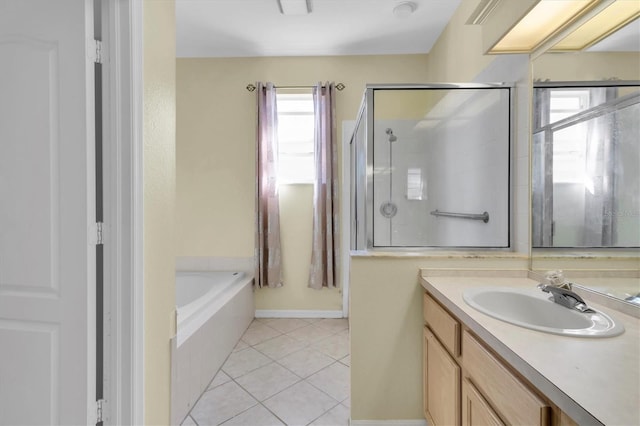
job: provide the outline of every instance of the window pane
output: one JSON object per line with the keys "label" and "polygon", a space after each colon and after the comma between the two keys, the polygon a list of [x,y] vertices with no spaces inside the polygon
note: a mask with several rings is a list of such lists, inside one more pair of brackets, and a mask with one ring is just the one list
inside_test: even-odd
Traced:
{"label": "window pane", "polygon": [[298,155],[300,154],[313,155],[314,151],[314,145],[312,140],[308,142],[298,142],[284,143],[280,143],[279,150],[280,155]]}
{"label": "window pane", "polygon": [[283,183],[309,183],[313,182],[315,173],[314,160],[313,155],[299,156],[282,155],[279,159],[279,181]]}
{"label": "window pane", "polygon": [[280,142],[306,141],[314,139],[314,116],[304,116],[278,115],[278,138]]}
{"label": "window pane", "polygon": [[279,113],[295,113],[304,112],[313,114],[313,110],[314,110],[312,94],[277,94],[277,108]]}
{"label": "window pane", "polygon": [[311,93],[305,94],[277,94],[279,155],[279,168],[278,175],[280,183],[312,183],[314,178],[314,127],[313,98]]}

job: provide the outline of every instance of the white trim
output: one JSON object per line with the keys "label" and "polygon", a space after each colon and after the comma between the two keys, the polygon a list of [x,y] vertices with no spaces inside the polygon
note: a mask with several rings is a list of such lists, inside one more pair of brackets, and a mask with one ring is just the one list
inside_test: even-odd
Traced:
{"label": "white trim", "polygon": [[410,420],[350,420],[350,425],[353,426],[428,426],[427,420],[423,419],[412,419]]}
{"label": "white trim", "polygon": [[267,310],[255,310],[255,318],[343,318],[343,312],[339,310]]}
{"label": "white trim", "polygon": [[142,128],[143,124],[142,111],[142,57],[143,35],[142,2],[135,0],[118,0],[103,3],[103,78],[105,142],[104,146],[105,218],[105,314],[107,319],[105,327],[105,399],[109,402],[105,417],[105,425],[128,424],[144,424],[144,386],[143,255]]}
{"label": "white trim", "polygon": [[343,315],[346,319],[349,315],[350,268],[350,239],[351,233],[350,210],[351,203],[350,200],[350,178],[351,174],[350,169],[351,164],[350,157],[350,139],[356,125],[356,120],[344,120],[342,123],[342,179],[341,216],[341,232],[340,253],[342,266],[341,271],[342,279]]}
{"label": "white trim", "polygon": [[126,93],[122,88],[122,75],[127,66],[122,58],[121,33],[121,11],[119,2],[102,2],[103,86],[103,128],[104,138],[103,149],[104,217],[104,315],[111,321],[104,321],[104,397],[110,403],[103,407],[102,414],[106,424],[124,423],[126,419],[130,421],[128,404],[131,398],[129,392],[131,387],[127,379],[128,360],[127,356],[131,351],[127,345],[129,333],[125,326],[131,321],[127,319],[128,310],[120,302],[121,292],[125,285],[130,286],[127,274],[131,267],[123,256],[126,228],[124,219],[127,215],[128,209],[125,205],[123,182],[124,178],[120,171],[127,156],[120,153],[121,146],[129,144],[126,129],[126,123],[122,119],[123,111],[126,107]]}
{"label": "white trim", "polygon": [[144,404],[144,355],[144,258],[143,235],[144,228],[143,153],[143,127],[144,123],[143,108],[143,47],[144,43],[143,22],[143,1],[127,0],[129,4],[131,17],[131,90],[132,112],[132,161],[133,229],[132,236],[133,278],[132,293],[133,307],[132,314],[133,362],[132,371],[133,387],[132,391],[133,399],[133,424],[143,424],[145,419]]}
{"label": "white trim", "polygon": [[[86,165],[86,197],[87,203],[86,218],[88,237],[86,253],[87,257],[86,270],[87,274],[86,311],[87,340],[86,355],[86,390],[87,421],[93,424],[97,417],[95,392],[97,379],[96,349],[97,329],[96,311],[97,289],[96,233],[94,232],[96,220],[96,149],[96,122],[95,118],[96,108],[94,62],[86,52],[85,59],[85,109]],[[84,0],[85,24],[85,45],[88,46],[94,43],[94,11],[93,2],[89,0]],[[66,411],[61,407],[56,407],[55,410]],[[64,198],[60,196],[59,201],[63,202]],[[76,309],[83,309],[80,305]],[[68,293],[67,298],[72,296]]]}

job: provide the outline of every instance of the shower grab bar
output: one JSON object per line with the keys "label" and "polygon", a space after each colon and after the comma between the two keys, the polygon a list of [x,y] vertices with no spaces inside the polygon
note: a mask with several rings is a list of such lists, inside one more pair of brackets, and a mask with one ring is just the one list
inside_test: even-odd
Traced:
{"label": "shower grab bar", "polygon": [[464,213],[444,212],[440,211],[436,209],[436,210],[430,212],[431,215],[437,216],[450,217],[467,219],[476,220],[481,220],[485,223],[488,223],[489,219],[489,213],[485,211],[481,214],[468,214]]}

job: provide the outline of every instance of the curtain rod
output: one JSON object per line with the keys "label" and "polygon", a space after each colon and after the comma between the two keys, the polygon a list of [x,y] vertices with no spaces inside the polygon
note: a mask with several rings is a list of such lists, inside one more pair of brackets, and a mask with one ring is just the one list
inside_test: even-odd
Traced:
{"label": "curtain rod", "polygon": [[[295,89],[299,89],[312,88],[316,86],[314,86],[275,86],[276,88]],[[253,84],[252,85],[251,83],[246,86],[246,90],[250,92],[251,92],[255,91],[257,87]],[[337,83],[335,87],[338,91],[342,91],[346,86],[342,83]]]}

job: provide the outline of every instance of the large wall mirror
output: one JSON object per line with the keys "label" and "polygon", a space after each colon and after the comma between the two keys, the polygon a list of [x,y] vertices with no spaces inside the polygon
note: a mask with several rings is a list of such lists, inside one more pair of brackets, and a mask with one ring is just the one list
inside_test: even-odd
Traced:
{"label": "large wall mirror", "polygon": [[581,269],[580,261],[598,260],[584,267],[590,270],[595,263],[602,269],[616,269],[627,274],[615,284],[577,274],[573,281],[590,286],[609,295],[634,302],[633,296],[640,296],[640,279],[638,275],[640,248],[640,118],[640,18],[589,48],[577,53],[545,53],[532,60],[534,93],[531,160],[532,240],[531,269]]}
{"label": "large wall mirror", "polygon": [[539,82],[534,84],[533,94],[532,177],[532,244],[534,248],[639,248],[640,244],[640,82],[615,81],[573,82]]}

